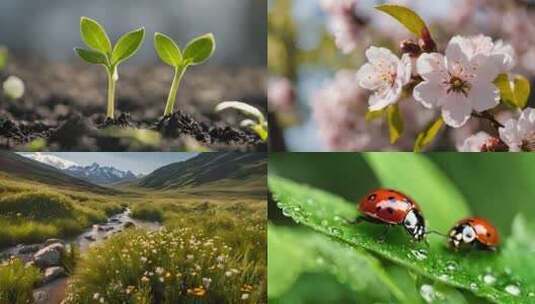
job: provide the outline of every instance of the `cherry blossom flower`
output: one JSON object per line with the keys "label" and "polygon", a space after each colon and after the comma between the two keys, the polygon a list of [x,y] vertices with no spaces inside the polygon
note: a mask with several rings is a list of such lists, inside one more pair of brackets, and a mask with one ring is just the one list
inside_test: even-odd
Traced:
{"label": "cherry blossom flower", "polygon": [[355,9],[356,5],[356,0],[322,0],[321,5],[322,9],[331,15],[328,22],[328,28],[335,38],[335,42],[338,48],[345,54],[349,53],[355,49],[358,45],[360,33],[362,30],[362,23],[356,15]]}
{"label": "cherry blossom flower", "polygon": [[341,70],[336,75],[334,79],[325,83],[312,97],[313,117],[318,126],[318,131],[323,142],[329,150],[342,151],[354,151],[379,149],[388,145],[388,140],[381,133],[382,126],[379,121],[368,122],[365,118],[367,108],[364,102],[367,98],[366,92],[359,87],[354,85],[354,72],[347,70]]}
{"label": "cherry blossom flower", "polygon": [[478,45],[470,40],[456,35],[450,41],[444,55],[437,53],[426,53],[421,55],[417,62],[418,73],[425,80],[415,87],[413,94],[415,99],[427,108],[441,108],[443,118],[446,124],[455,128],[463,126],[471,116],[472,111],[482,112],[491,109],[498,105],[500,97],[498,88],[492,83],[503,70],[505,61],[503,54],[487,53],[477,50],[474,46]]}
{"label": "cherry blossom flower", "polygon": [[483,131],[481,131],[467,138],[466,139],[463,144],[457,147],[458,151],[463,152],[503,152],[508,151],[508,148],[502,140],[496,137],[494,137]]}
{"label": "cherry blossom flower", "polygon": [[503,128],[499,128],[500,137],[509,147],[510,151],[514,152],[525,151],[535,151],[535,109],[531,108],[525,108],[518,119],[511,119],[506,122]]}
{"label": "cherry blossom flower", "polygon": [[408,84],[411,78],[411,60],[408,54],[403,55],[401,61],[396,55],[386,48],[380,48],[371,46],[366,52],[366,56],[369,62],[362,66],[357,73],[357,80],[360,87],[376,92],[369,98],[369,111],[377,111],[396,103],[400,98],[402,93],[403,87]]}
{"label": "cherry blossom flower", "polygon": [[289,79],[281,77],[275,77],[277,78],[270,79],[268,83],[268,100],[270,109],[277,111],[291,111],[294,106],[295,102],[295,94],[293,86]]}
{"label": "cherry blossom flower", "polygon": [[510,71],[514,66],[516,62],[516,57],[514,49],[510,44],[506,44],[503,40],[500,40],[493,42],[491,37],[480,34],[480,35],[470,37],[466,38],[462,37],[458,37],[462,50],[468,55],[469,59],[472,59],[478,55],[482,55],[489,56],[494,55],[499,57],[502,59],[500,69],[501,72]]}

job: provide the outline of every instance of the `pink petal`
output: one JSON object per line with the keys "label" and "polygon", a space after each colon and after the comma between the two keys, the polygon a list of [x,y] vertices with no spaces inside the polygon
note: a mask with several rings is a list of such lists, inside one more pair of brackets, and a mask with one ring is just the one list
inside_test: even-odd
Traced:
{"label": "pink petal", "polygon": [[419,102],[425,107],[430,109],[441,105],[441,99],[445,93],[440,83],[433,81],[424,81],[416,86],[413,91],[413,96],[415,100]]}
{"label": "pink petal", "polygon": [[478,112],[482,112],[491,109],[495,107],[499,104],[500,96],[499,92],[496,86],[489,82],[476,82],[472,84],[472,88],[470,89],[468,98],[469,98],[472,104],[473,109]]}
{"label": "pink petal", "polygon": [[446,124],[449,126],[456,128],[462,127],[467,122],[471,115],[472,107],[468,99],[462,94],[453,93],[447,95],[447,97],[443,99],[442,112],[442,116]]}

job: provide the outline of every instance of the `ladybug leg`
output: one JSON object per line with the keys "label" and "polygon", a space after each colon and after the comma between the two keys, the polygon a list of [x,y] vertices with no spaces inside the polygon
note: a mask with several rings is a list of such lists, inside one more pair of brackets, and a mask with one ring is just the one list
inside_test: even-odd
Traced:
{"label": "ladybug leg", "polygon": [[386,237],[392,226],[393,225],[387,224],[385,227],[385,228],[382,233],[378,238],[378,242],[380,243],[384,243],[386,241]]}

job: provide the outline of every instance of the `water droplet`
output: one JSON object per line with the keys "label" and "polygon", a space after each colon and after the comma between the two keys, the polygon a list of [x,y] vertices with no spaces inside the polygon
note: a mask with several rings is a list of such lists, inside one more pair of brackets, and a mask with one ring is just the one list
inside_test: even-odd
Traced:
{"label": "water droplet", "polygon": [[416,258],[417,260],[421,261],[427,259],[427,251],[424,249],[419,249],[415,250],[411,250],[411,252],[412,256]]}
{"label": "water droplet", "polygon": [[325,220],[325,219],[321,221],[321,225],[324,226],[328,226],[328,224],[329,224],[327,220]]}
{"label": "water droplet", "polygon": [[323,265],[324,263],[324,259],[322,257],[318,257],[316,260],[316,263],[319,265]]}
{"label": "water droplet", "polygon": [[335,236],[339,236],[338,237],[342,235],[342,231],[340,229],[333,227],[331,227],[328,229],[331,234]]}
{"label": "water droplet", "polygon": [[521,292],[520,288],[518,286],[514,285],[508,285],[505,287],[505,291],[510,294],[514,296],[519,296]]}
{"label": "water droplet", "polygon": [[446,270],[450,271],[448,272],[453,272],[457,270],[457,266],[456,262],[450,261],[448,261],[446,266]]}
{"label": "water droplet", "polygon": [[447,282],[449,279],[449,275],[445,274],[441,274],[439,277],[440,280]]}
{"label": "water droplet", "polygon": [[535,297],[535,293],[533,292],[529,292],[528,295],[530,297]]}
{"label": "water droplet", "polygon": [[337,215],[336,214],[333,218],[334,221],[337,222],[344,222],[344,218],[340,217],[342,216]]}
{"label": "water droplet", "polygon": [[422,298],[427,302],[425,303],[433,303],[433,301],[437,298],[436,293],[432,285],[424,284],[420,287],[420,294]]}
{"label": "water droplet", "polygon": [[473,282],[469,284],[469,288],[473,290],[475,290],[479,289],[479,286],[475,283]]}
{"label": "water droplet", "polygon": [[292,215],[290,208],[286,207],[283,207],[282,210],[283,215],[287,217],[291,217]]}
{"label": "water droplet", "polygon": [[495,283],[496,281],[496,277],[489,273],[488,273],[484,275],[482,279],[485,284],[491,285]]}

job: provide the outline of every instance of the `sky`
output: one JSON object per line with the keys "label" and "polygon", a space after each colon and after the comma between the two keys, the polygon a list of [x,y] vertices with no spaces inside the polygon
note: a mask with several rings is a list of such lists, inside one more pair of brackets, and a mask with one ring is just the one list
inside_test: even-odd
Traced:
{"label": "sky", "polygon": [[186,160],[197,155],[196,153],[162,152],[43,152],[39,153],[19,153],[24,156],[31,154],[35,155],[38,154],[42,160],[47,156],[54,156],[64,160],[71,164],[70,162],[84,166],[88,166],[94,163],[104,166],[111,166],[124,171],[129,170],[136,174],[148,174],[161,167],[169,164]]}

